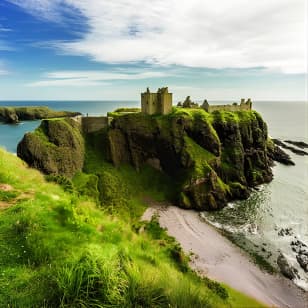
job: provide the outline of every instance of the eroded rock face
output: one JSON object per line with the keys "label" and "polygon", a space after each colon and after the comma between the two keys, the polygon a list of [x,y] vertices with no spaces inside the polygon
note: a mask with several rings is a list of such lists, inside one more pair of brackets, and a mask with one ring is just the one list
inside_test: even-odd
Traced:
{"label": "eroded rock face", "polygon": [[[180,108],[169,114],[152,116],[140,113],[127,114],[116,117],[112,122],[110,127],[106,129],[99,151],[104,151],[103,156],[117,166],[124,163],[130,164],[138,170],[147,164],[167,174],[173,179],[177,197],[176,203],[184,208],[191,208],[199,210],[215,210],[226,206],[228,201],[236,199],[243,199],[249,196],[250,188],[262,183],[269,182],[272,178],[271,166],[272,162],[269,145],[266,125],[258,113],[251,111],[232,112],[218,111],[208,113],[201,109],[195,109],[185,110]],[[61,120],[44,120],[39,128],[33,133],[26,134],[18,146],[18,155],[32,166],[48,174],[61,174],[71,178],[77,170],[82,170],[84,155],[84,146],[79,124],[69,119]]]}
{"label": "eroded rock face", "polygon": [[237,198],[247,198],[250,187],[272,180],[272,174],[270,166],[271,160],[267,154],[267,128],[261,117],[255,112],[240,112],[236,113],[224,112],[215,112],[209,114],[202,110],[193,110],[188,112],[182,111],[165,116],[159,116],[153,117],[140,114],[125,115],[114,119],[108,133],[110,156],[111,161],[116,165],[123,163],[131,163],[137,170],[149,161],[159,161],[161,170],[175,179],[174,185],[177,187],[179,194],[178,204],[185,208],[193,208],[199,210],[212,210],[224,207],[228,201]]}
{"label": "eroded rock face", "polygon": [[11,124],[15,124],[19,122],[19,120],[18,116],[15,111],[7,108],[1,108],[4,110],[0,111],[0,120],[6,123]]}
{"label": "eroded rock face", "polygon": [[84,141],[81,132],[80,125],[75,121],[68,118],[67,119],[43,120],[40,126],[36,131],[26,134],[18,145],[17,150],[17,155],[25,161],[32,167],[36,168],[46,174],[60,174],[70,178],[78,171],[82,170],[84,159]]}

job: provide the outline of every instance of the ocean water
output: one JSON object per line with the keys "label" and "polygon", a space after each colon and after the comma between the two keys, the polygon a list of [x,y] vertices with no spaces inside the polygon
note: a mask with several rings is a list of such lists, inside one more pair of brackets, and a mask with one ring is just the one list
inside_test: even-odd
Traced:
{"label": "ocean water", "polygon": [[[84,115],[94,116],[105,115],[109,112],[121,107],[139,107],[140,103],[136,101],[67,101],[63,102],[57,101],[10,101],[7,102],[4,101],[0,102],[0,106],[46,106],[51,108],[55,110],[61,110],[81,112]],[[33,131],[40,123],[40,121],[26,121],[22,123],[15,125],[6,125],[0,122],[0,146],[11,152],[16,153],[17,146],[18,142],[22,139],[23,135],[27,132]]]}
{"label": "ocean water", "polygon": [[[231,232],[242,241],[242,245],[262,256],[274,266],[276,266],[277,257],[281,251],[299,272],[300,278],[294,282],[308,292],[308,275],[299,265],[296,259],[296,255],[292,250],[290,244],[293,240],[299,239],[308,246],[308,156],[299,156],[288,150],[285,150],[295,162],[296,166],[287,166],[277,163],[273,169],[274,178],[271,183],[262,185],[246,200],[233,202],[221,211],[213,213],[203,212],[202,216],[209,222],[217,227]],[[270,137],[286,140],[304,141],[308,144],[308,105],[304,102],[255,102],[252,107],[259,112],[268,125]],[[283,228],[291,228],[292,235],[279,237],[278,232]]]}
{"label": "ocean water", "polygon": [[[202,213],[203,217],[218,228],[224,228],[236,235],[240,235],[246,245],[262,256],[275,266],[279,251],[285,254],[291,264],[298,269],[301,278],[294,282],[308,290],[308,274],[302,270],[296,260],[296,255],[291,249],[290,243],[295,239],[299,239],[308,245],[308,156],[299,156],[287,150],[296,164],[295,166],[285,166],[277,163],[273,169],[274,178],[271,183],[259,186],[257,190],[253,191],[249,199],[231,203],[225,208],[218,212]],[[306,102],[264,102],[253,102],[253,108],[259,112],[267,123],[271,137],[283,140],[287,139],[308,142],[308,107]],[[95,102],[91,101],[63,102],[54,101],[42,102],[11,102],[1,102],[0,106],[44,105],[57,110],[63,110],[78,111],[86,115],[101,115],[120,107],[139,107],[139,101],[109,101]],[[39,125],[40,121],[32,121],[14,125],[0,124],[0,145],[9,151],[15,153],[17,144],[26,131],[31,131]],[[292,235],[279,237],[278,232],[283,228],[291,228]]]}

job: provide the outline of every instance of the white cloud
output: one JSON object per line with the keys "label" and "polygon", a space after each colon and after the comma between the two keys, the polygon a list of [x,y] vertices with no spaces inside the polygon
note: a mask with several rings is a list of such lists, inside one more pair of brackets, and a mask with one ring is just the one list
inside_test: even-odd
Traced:
{"label": "white cloud", "polygon": [[67,42],[57,42],[57,48],[68,54],[81,55],[86,55],[97,61],[113,63],[140,62],[139,61],[164,65],[174,64],[195,67],[224,68],[264,67],[290,73],[301,73],[306,71],[307,53],[306,41],[307,37],[307,9],[306,0],[260,0],[256,1],[238,0],[154,0],[150,1],[134,0],[120,0],[114,1],[104,0],[10,0],[33,13],[51,20],[58,20],[62,5],[74,8],[86,18],[90,30],[79,40]]}
{"label": "white cloud", "polygon": [[167,76],[165,73],[152,71],[150,72],[137,72],[127,73],[103,71],[56,71],[44,74],[44,79],[27,84],[28,86],[35,87],[65,86],[74,86],[78,87],[82,86],[86,86],[109,85],[108,81],[121,80],[139,80],[153,78],[157,78]]}

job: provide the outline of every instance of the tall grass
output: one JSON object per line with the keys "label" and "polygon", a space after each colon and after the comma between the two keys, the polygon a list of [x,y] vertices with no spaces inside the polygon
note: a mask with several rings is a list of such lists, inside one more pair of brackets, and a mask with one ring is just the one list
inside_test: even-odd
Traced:
{"label": "tall grass", "polygon": [[[0,183],[9,184],[17,194],[24,194],[24,198],[16,200],[5,209],[0,210],[0,307],[33,308],[40,307],[209,307],[238,307],[237,296],[223,299],[216,290],[188,269],[186,260],[179,246],[154,221],[138,225],[135,217],[135,227],[131,223],[132,219],[128,220],[122,218],[125,214],[130,215],[128,210],[123,210],[120,215],[103,211],[104,205],[101,200],[100,208],[88,195],[63,190],[60,185],[46,181],[40,173],[30,169],[16,157],[0,150]],[[240,299],[248,306],[255,301],[245,297]],[[129,201],[133,207],[134,201],[132,197]]]}

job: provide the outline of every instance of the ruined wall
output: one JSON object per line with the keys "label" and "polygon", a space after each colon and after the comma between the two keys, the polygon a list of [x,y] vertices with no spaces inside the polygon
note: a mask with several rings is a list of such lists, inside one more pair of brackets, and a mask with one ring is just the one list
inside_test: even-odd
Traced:
{"label": "ruined wall", "polygon": [[206,102],[205,101],[201,107],[202,108],[208,112],[219,111],[228,111],[232,112],[239,111],[250,111],[252,108],[252,103],[250,99],[249,98],[246,102],[244,101],[246,100],[242,99],[240,104],[234,103],[235,104],[219,105],[210,105]]}
{"label": "ruined wall", "polygon": [[81,120],[82,128],[83,132],[88,133],[94,132],[102,129],[109,126],[111,118],[109,117],[103,116],[101,117],[82,117]]}
{"label": "ruined wall", "polygon": [[212,112],[217,110],[230,111],[234,112],[235,111],[251,110],[251,107],[247,105],[210,105],[208,111],[208,112]]}

